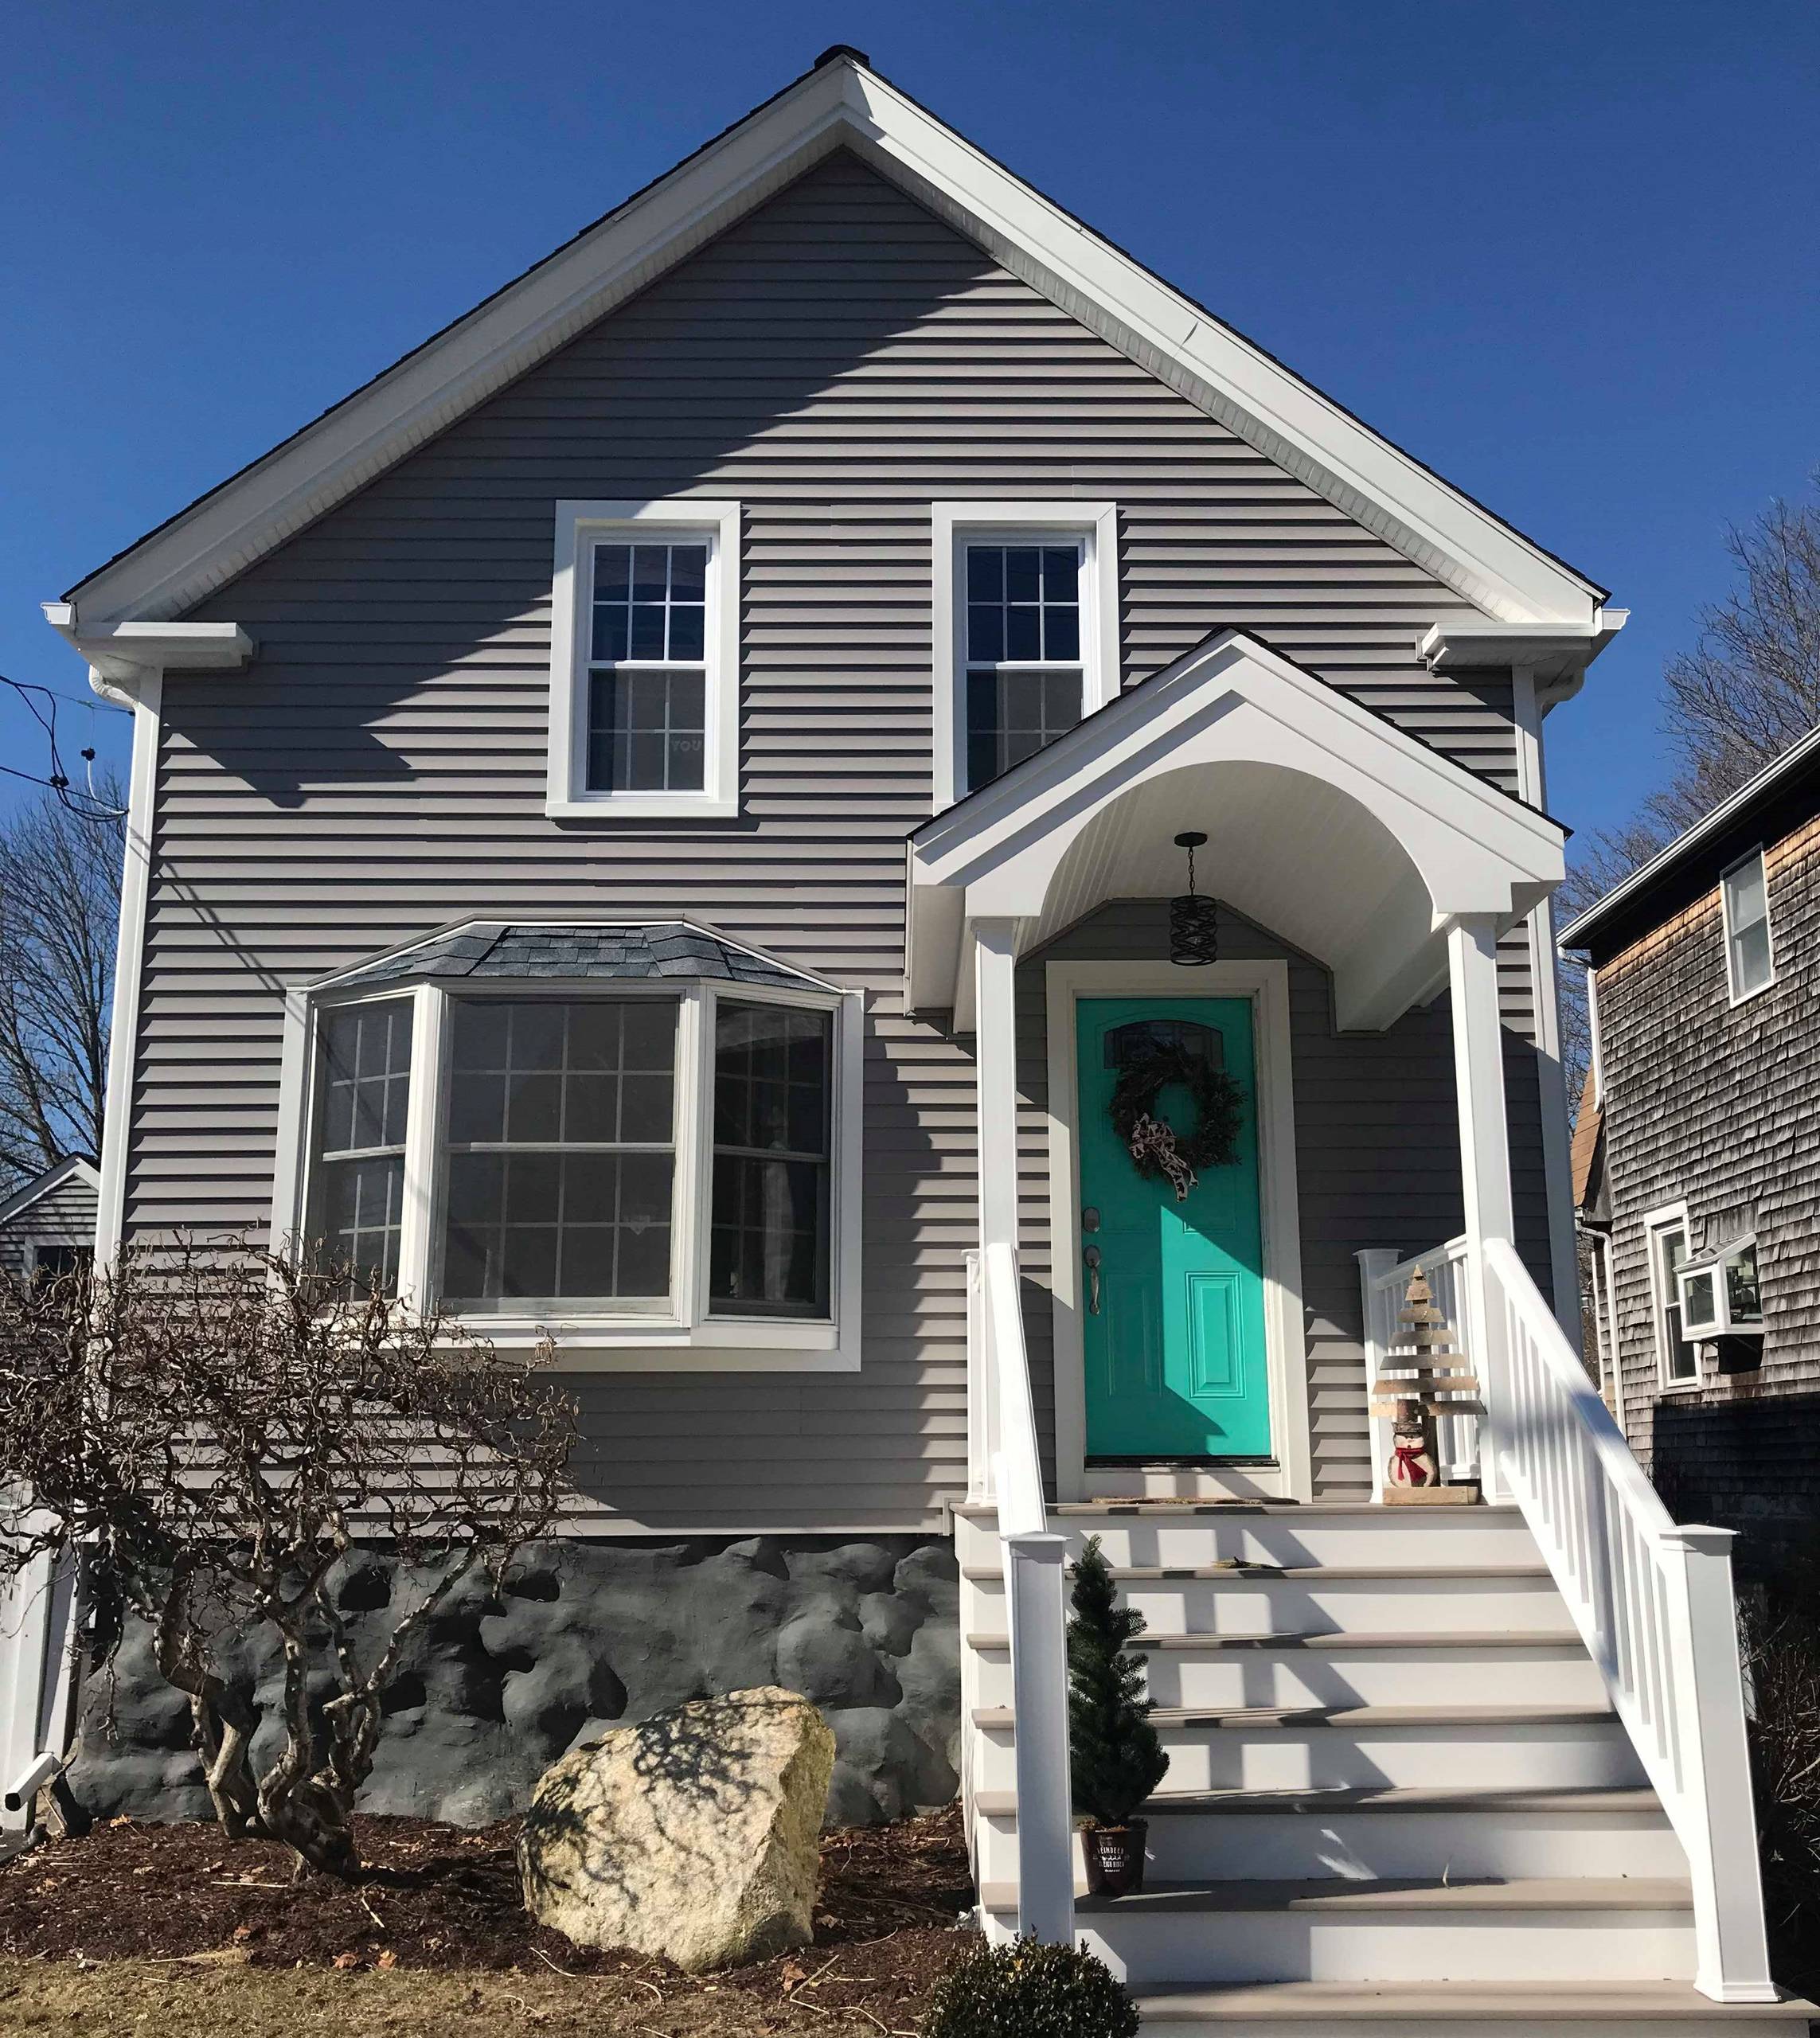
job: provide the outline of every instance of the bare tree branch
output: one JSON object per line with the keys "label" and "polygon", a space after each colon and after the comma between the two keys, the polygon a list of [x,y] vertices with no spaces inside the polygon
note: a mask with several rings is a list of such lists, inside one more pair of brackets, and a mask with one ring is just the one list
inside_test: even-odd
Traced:
{"label": "bare tree branch", "polygon": [[[236,1240],[128,1251],[97,1283],[0,1283],[0,1576],[46,1552],[76,1562],[96,1610],[98,1658],[117,1648],[129,1609],[150,1626],[162,1673],[189,1698],[195,1744],[219,1820],[230,1839],[260,1833],[288,1844],[301,1864],[348,1877],[358,1872],[350,1817],[385,1729],[385,1696],[435,1613],[477,1569],[498,1583],[514,1552],[556,1522],[576,1431],[572,1404],[551,1384],[447,1321],[353,1286],[347,1266],[307,1258],[298,1264]],[[221,1673],[216,1649],[229,1634],[264,1628],[283,1657],[280,1749],[262,1774],[253,1770],[258,1707]],[[389,1629],[364,1653],[335,1595],[353,1558],[369,1548],[389,1558],[395,1573]]]}
{"label": "bare tree branch", "polygon": [[[51,797],[19,812],[0,831],[0,1190],[39,1173],[71,1150],[99,1154],[106,1077],[108,1020],[124,837],[119,822],[84,816]],[[104,787],[107,804],[119,805],[118,787]]]}

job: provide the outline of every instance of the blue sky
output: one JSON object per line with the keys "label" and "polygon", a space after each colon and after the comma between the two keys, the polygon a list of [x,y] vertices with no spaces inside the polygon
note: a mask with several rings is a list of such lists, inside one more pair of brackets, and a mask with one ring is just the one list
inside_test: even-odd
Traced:
{"label": "blue sky", "polygon": [[[1098,0],[998,5],[705,0],[663,9],[607,0],[366,4],[92,6],[39,0],[0,28],[0,671],[87,698],[84,671],[41,623],[37,605],[361,381],[799,72],[828,42],[857,43],[887,76],[1369,421],[1613,591],[1634,619],[1550,731],[1551,805],[1577,828],[1619,821],[1659,776],[1658,676],[1728,579],[1722,532],[1820,466],[1820,8],[1808,1],[1401,4],[1401,0]],[[65,704],[65,745],[123,756],[125,718]],[[10,698],[0,701],[0,762],[41,769],[42,742]]]}

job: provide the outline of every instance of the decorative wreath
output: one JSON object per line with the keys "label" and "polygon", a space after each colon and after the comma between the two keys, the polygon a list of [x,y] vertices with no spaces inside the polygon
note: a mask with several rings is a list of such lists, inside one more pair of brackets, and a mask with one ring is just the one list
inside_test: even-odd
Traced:
{"label": "decorative wreath", "polygon": [[[1118,1137],[1129,1146],[1138,1173],[1148,1179],[1169,1178],[1180,1201],[1185,1199],[1202,1169],[1228,1165],[1235,1159],[1242,1111],[1242,1094],[1237,1083],[1222,1070],[1174,1044],[1158,1046],[1120,1070],[1110,1104],[1110,1119]],[[1162,1090],[1174,1083],[1186,1087],[1193,1098],[1197,1115],[1193,1131],[1184,1134],[1155,1115],[1154,1107]]]}

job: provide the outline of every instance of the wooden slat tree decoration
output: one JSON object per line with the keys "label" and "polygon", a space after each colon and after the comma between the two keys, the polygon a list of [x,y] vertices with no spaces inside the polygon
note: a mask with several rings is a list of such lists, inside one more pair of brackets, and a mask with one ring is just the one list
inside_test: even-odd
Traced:
{"label": "wooden slat tree decoration", "polygon": [[1396,1505],[1470,1505],[1480,1497],[1477,1482],[1443,1483],[1439,1474],[1436,1424],[1439,1416],[1479,1415],[1478,1382],[1457,1353],[1443,1313],[1435,1305],[1426,1275],[1418,1267],[1408,1283],[1400,1318],[1402,1333],[1381,1363],[1380,1376],[1373,1384],[1372,1415],[1391,1419],[1393,1444],[1385,1470],[1383,1500]]}

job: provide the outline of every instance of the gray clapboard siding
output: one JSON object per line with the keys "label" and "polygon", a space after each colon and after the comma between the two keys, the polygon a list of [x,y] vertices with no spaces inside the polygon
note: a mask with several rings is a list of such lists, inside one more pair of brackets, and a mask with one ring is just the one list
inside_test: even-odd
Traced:
{"label": "gray clapboard siding", "polygon": [[[260,647],[249,673],[168,683],[129,1166],[130,1229],[259,1228],[269,1216],[281,990],[468,912],[686,914],[873,994],[867,1060],[866,1362],[857,1377],[605,1376],[584,1383],[592,1517],[656,1525],[926,1525],[964,1480],[964,1316],[960,1258],[974,1229],[972,1062],[959,1045],[900,1015],[904,836],[930,811],[930,501],[941,498],[1077,495],[1120,504],[1125,677],[1141,678],[1224,623],[1240,623],[1475,768],[1513,783],[1508,689],[1434,679],[1413,655],[1420,631],[1467,604],[1112,349],[852,158],[839,155],[215,595],[197,614],[242,623]],[[542,812],[553,501],[690,494],[738,498],[744,508],[741,818],[733,823],[555,825]],[[1446,1231],[1445,1161],[1435,1187],[1345,1244],[1424,1244]],[[1409,1058],[1412,1082],[1451,1085],[1427,1021],[1365,1052]]]}

